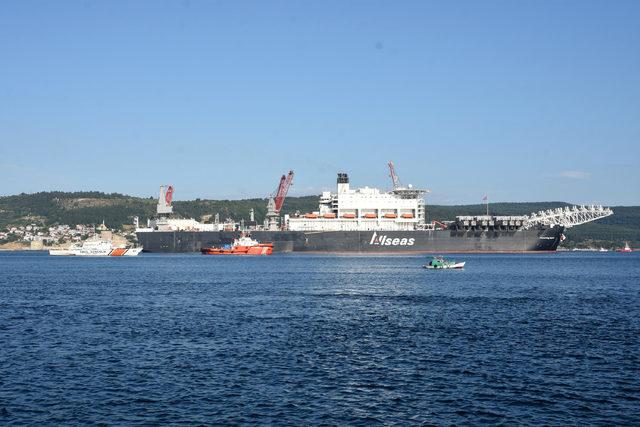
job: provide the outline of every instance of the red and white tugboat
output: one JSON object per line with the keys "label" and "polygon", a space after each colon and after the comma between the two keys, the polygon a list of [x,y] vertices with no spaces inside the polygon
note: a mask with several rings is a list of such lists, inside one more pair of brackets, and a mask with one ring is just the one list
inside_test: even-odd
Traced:
{"label": "red and white tugboat", "polygon": [[242,236],[239,238],[234,240],[233,244],[219,247],[209,247],[201,249],[201,253],[205,255],[271,255],[273,251],[273,243],[261,243],[248,236]]}
{"label": "red and white tugboat", "polygon": [[625,242],[625,247],[620,249],[618,249],[618,252],[626,253],[633,252],[633,249],[629,246],[628,242]]}

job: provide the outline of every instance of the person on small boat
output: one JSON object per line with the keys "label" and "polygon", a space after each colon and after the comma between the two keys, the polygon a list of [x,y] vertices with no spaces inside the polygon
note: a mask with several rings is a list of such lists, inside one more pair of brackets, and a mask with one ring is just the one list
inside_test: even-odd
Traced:
{"label": "person on small boat", "polygon": [[434,256],[428,265],[438,268],[438,267],[442,267],[445,265],[445,261],[443,257],[441,256]]}
{"label": "person on small boat", "polygon": [[423,267],[430,269],[459,269],[464,268],[465,262],[457,263],[454,261],[447,261],[441,256],[434,256],[430,262]]}

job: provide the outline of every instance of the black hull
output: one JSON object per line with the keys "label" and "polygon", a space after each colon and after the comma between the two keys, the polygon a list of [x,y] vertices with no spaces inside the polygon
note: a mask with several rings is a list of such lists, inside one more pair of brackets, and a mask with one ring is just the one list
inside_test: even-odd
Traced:
{"label": "black hull", "polygon": [[[252,231],[251,237],[261,242],[273,242],[275,252],[374,253],[410,253],[483,252],[520,252],[555,251],[561,239],[563,227],[523,230],[495,230],[473,231],[437,230],[396,231],[356,231],[314,232],[276,231]],[[230,243],[239,236],[239,232],[154,231],[137,233],[138,239],[145,252],[199,252],[202,248]]]}

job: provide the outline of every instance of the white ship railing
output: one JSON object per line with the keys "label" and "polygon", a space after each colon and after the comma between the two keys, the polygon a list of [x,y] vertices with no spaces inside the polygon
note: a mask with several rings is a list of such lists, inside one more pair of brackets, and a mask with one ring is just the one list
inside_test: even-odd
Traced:
{"label": "white ship railing", "polygon": [[575,206],[545,210],[534,213],[529,216],[523,227],[524,229],[528,229],[538,225],[561,226],[568,228],[590,222],[612,215],[613,211],[610,208],[599,205],[593,205],[587,206],[584,205],[580,206]]}

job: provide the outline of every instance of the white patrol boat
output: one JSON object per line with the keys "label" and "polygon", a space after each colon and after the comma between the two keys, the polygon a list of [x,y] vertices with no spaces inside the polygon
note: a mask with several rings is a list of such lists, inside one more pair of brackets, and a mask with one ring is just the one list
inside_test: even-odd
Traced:
{"label": "white patrol boat", "polygon": [[136,256],[142,251],[142,247],[114,246],[112,241],[99,238],[89,239],[81,243],[74,244],[68,248],[54,249],[49,249],[49,255],[58,256]]}

